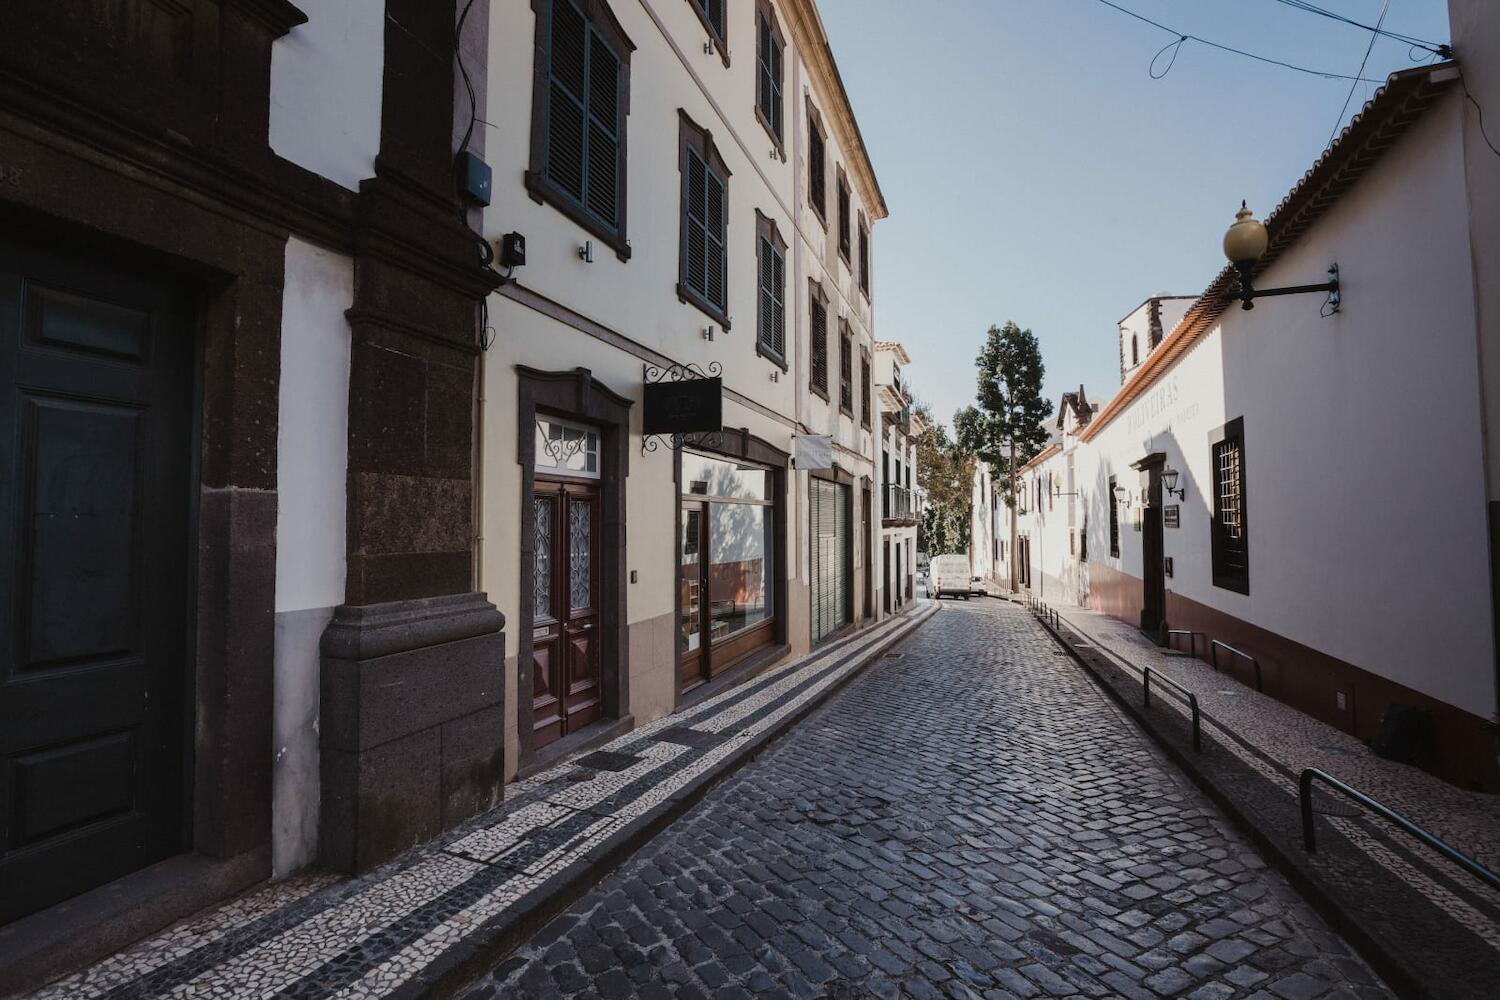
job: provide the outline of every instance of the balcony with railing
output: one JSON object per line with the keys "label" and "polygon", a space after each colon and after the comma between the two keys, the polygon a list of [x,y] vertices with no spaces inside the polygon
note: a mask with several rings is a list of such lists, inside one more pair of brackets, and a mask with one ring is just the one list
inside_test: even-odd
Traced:
{"label": "balcony with railing", "polygon": [[883,488],[882,526],[886,527],[913,526],[917,524],[920,517],[920,506],[919,499],[915,491],[893,483],[887,483]]}

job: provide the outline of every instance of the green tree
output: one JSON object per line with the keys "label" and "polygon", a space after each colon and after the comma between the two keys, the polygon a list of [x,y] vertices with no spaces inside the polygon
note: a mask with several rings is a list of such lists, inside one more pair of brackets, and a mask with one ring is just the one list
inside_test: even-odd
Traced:
{"label": "green tree", "polygon": [[[954,417],[958,448],[987,463],[1011,512],[1010,551],[1014,552],[1016,529],[1013,486],[1016,469],[1041,451],[1049,436],[1044,423],[1054,410],[1051,401],[1043,397],[1041,388],[1045,370],[1038,342],[1032,332],[1008,320],[1002,328],[990,327],[978,358],[977,406],[966,407]],[[1010,587],[1016,589],[1016,566],[1011,559]]]}
{"label": "green tree", "polygon": [[916,402],[912,409],[921,418],[924,429],[916,438],[918,482],[926,494],[926,504],[918,529],[918,548],[930,555],[967,551],[971,520],[973,459],[959,450],[942,425],[934,419],[926,403]]}

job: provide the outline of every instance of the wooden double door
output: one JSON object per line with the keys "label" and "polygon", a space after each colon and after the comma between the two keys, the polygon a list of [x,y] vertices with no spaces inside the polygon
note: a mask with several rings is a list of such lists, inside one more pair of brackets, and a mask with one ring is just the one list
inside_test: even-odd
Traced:
{"label": "wooden double door", "polygon": [[597,484],[537,478],[534,484],[535,578],[533,592],[533,692],[532,717],[535,749],[597,721],[602,715],[599,637],[601,592],[599,567],[600,495]]}
{"label": "wooden double door", "polygon": [[169,284],[37,250],[0,245],[0,925],[58,902],[184,850],[189,737],[190,625],[194,342],[187,298]]}

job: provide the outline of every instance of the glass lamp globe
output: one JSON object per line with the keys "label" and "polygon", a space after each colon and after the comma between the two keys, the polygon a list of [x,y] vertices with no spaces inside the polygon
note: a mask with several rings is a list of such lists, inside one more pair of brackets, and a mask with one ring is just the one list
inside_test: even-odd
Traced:
{"label": "glass lamp globe", "polygon": [[1242,200],[1242,207],[1236,214],[1236,218],[1225,234],[1223,241],[1223,249],[1230,262],[1239,265],[1258,260],[1266,251],[1268,244],[1268,236],[1265,226],[1254,218],[1253,214]]}

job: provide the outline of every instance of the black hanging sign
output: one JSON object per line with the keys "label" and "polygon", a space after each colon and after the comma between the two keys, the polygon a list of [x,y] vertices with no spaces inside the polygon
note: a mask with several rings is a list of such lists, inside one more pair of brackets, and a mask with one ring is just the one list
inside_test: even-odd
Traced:
{"label": "black hanging sign", "polygon": [[715,361],[705,370],[695,365],[674,365],[662,368],[646,364],[642,420],[643,452],[655,450],[656,443],[652,438],[659,436],[667,438],[675,445],[683,443],[687,434],[718,433],[722,428],[722,387],[721,366]]}

